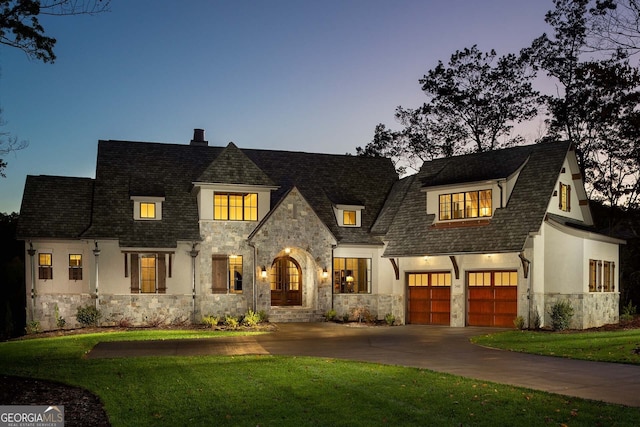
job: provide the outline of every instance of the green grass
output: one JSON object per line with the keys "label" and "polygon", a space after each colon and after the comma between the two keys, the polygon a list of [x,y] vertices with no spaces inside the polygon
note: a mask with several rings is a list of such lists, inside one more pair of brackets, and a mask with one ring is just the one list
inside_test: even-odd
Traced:
{"label": "green grass", "polygon": [[476,344],[513,351],[594,361],[599,361],[632,364],[640,364],[640,356],[633,351],[640,346],[640,329],[599,332],[577,332],[565,333],[534,331],[520,331],[516,330],[475,337],[471,340]]}
{"label": "green grass", "polygon": [[[461,425],[487,426],[502,425],[635,426],[640,418],[640,409],[612,405],[468,379],[421,369],[334,360],[324,358],[253,356],[144,357],[115,359],[87,359],[82,356],[99,341],[129,339],[157,339],[193,336],[193,332],[165,331],[135,332],[80,335],[0,343],[0,373],[56,380],[87,388],[102,398],[113,426],[155,426],[159,425],[222,426],[290,426]],[[212,331],[203,336],[216,335]]]}

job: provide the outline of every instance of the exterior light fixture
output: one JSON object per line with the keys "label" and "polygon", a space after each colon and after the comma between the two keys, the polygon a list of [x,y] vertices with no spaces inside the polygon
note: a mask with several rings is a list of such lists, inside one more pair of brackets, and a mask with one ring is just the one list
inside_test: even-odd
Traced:
{"label": "exterior light fixture", "polygon": [[265,266],[262,266],[261,271],[261,277],[263,278],[267,278],[267,271]]}
{"label": "exterior light fixture", "polygon": [[284,250],[286,254],[289,254],[291,251],[291,249],[287,247],[288,248],[284,248],[286,249]]}
{"label": "exterior light fixture", "polygon": [[324,268],[323,268],[322,272],[322,276],[323,278],[327,278],[328,276],[328,272],[326,267]]}
{"label": "exterior light fixture", "polygon": [[354,277],[350,275],[346,277],[346,281],[349,282],[349,283],[354,282]]}

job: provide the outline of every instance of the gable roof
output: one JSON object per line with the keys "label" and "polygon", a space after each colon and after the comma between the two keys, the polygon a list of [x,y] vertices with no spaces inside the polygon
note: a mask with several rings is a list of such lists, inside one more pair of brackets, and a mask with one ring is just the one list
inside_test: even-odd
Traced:
{"label": "gable roof", "polygon": [[[399,256],[415,256],[472,253],[511,252],[523,250],[526,240],[530,233],[539,231],[564,160],[570,148],[569,142],[553,142],[435,160],[424,164],[416,177],[394,216],[385,239],[388,243],[384,255],[388,257]],[[454,184],[507,177],[522,167],[506,207],[496,209],[488,225],[451,228],[440,228],[432,227],[436,215],[426,213],[424,187]],[[458,178],[456,171],[465,179]]]}
{"label": "gable roof", "polygon": [[[379,238],[371,235],[370,231],[391,188],[398,178],[392,163],[389,159],[326,154],[250,149],[241,150],[232,143],[225,147],[120,141],[99,141],[93,197],[87,196],[87,203],[60,206],[61,216],[74,215],[80,208],[85,218],[84,228],[76,233],[84,238],[118,239],[122,247],[160,248],[176,247],[178,241],[201,241],[196,194],[193,190],[193,182],[205,182],[268,186],[272,189],[271,207],[275,206],[295,186],[340,243],[383,244]],[[133,197],[164,197],[162,204],[162,221],[134,221],[133,216]],[[336,204],[363,205],[362,226],[347,228],[338,226],[333,209]],[[37,222],[25,220],[24,235],[35,237],[34,232],[39,230]],[[37,195],[25,191],[25,199],[37,204]],[[62,234],[52,231],[47,237],[69,237],[68,231]]]}
{"label": "gable roof", "polygon": [[90,178],[79,178],[52,176],[37,176],[27,175],[16,234],[18,238],[79,238],[84,231],[89,227],[91,218],[91,209],[94,180]]}

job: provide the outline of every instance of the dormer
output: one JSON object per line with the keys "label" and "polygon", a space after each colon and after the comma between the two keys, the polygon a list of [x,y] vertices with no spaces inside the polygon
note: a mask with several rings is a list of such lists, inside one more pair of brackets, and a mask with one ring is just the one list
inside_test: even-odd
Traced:
{"label": "dormer", "polygon": [[581,221],[592,226],[593,222],[584,185],[575,154],[575,151],[570,150],[565,158],[553,191],[547,210],[549,213]]}
{"label": "dormer", "polygon": [[362,211],[365,207],[361,205],[337,204],[333,206],[333,210],[339,227],[361,227],[362,221]]}
{"label": "dormer", "polygon": [[149,196],[131,196],[130,198],[133,202],[133,216],[134,220],[147,221],[157,221],[162,220],[162,205],[165,200],[165,197]]}

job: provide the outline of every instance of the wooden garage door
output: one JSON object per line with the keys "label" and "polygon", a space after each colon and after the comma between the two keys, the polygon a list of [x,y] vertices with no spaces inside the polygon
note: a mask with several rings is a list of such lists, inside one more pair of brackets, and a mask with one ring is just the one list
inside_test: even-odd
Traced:
{"label": "wooden garage door", "polygon": [[450,325],[450,303],[451,273],[447,272],[435,272],[433,273],[409,273],[407,278],[408,288],[408,323],[417,324],[429,324]]}
{"label": "wooden garage door", "polygon": [[468,302],[467,325],[472,326],[487,326],[514,327],[513,321],[517,315],[517,271],[483,271],[481,272],[467,272],[468,296]]}

